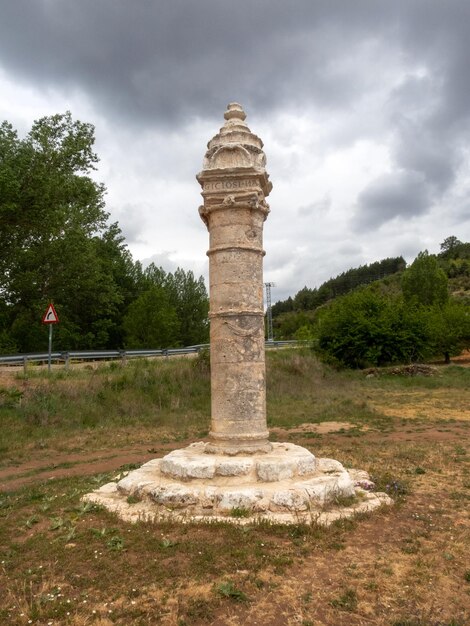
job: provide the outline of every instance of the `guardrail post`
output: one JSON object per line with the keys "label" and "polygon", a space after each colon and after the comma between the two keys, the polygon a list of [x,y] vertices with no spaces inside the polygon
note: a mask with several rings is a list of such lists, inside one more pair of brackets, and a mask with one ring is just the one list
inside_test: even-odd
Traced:
{"label": "guardrail post", "polygon": [[25,355],[23,358],[23,370],[25,377],[27,374],[27,358]]}
{"label": "guardrail post", "polygon": [[122,367],[125,367],[127,364],[127,360],[126,351],[124,350],[120,350],[121,359],[121,363]]}
{"label": "guardrail post", "polygon": [[65,370],[68,371],[69,369],[69,365],[70,359],[69,352],[65,352],[64,354],[63,352],[64,364]]}

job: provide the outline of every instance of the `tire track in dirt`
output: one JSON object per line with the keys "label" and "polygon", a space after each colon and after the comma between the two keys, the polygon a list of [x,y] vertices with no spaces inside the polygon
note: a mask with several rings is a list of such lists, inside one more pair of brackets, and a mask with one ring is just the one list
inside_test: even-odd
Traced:
{"label": "tire track in dirt", "polygon": [[181,446],[187,445],[190,441],[182,443],[178,442],[163,444],[155,448],[142,447],[97,451],[81,454],[66,454],[58,456],[53,454],[49,457],[33,460],[13,466],[5,467],[0,470],[0,492],[14,491],[24,486],[36,484],[44,481],[79,476],[87,476],[110,472],[117,472],[121,466],[133,464],[140,465],[152,459],[162,456],[167,452]]}

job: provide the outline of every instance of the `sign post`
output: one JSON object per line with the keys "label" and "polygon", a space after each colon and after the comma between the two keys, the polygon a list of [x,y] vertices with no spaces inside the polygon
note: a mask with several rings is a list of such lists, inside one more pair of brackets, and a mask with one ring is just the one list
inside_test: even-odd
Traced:
{"label": "sign post", "polygon": [[49,324],[49,330],[48,353],[48,371],[50,374],[51,368],[51,364],[52,342],[52,336],[53,324],[58,323],[59,319],[53,304],[51,302],[47,308],[45,313],[42,319],[42,324]]}

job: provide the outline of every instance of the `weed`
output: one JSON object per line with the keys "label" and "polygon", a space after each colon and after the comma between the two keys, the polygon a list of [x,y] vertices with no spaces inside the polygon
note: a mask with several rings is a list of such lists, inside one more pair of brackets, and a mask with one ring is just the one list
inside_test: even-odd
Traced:
{"label": "weed", "polygon": [[377,490],[385,491],[390,494],[394,498],[398,498],[406,496],[410,493],[410,488],[408,482],[400,478],[395,477],[392,475],[387,473],[383,475],[374,475],[371,479],[376,485]]}
{"label": "weed", "polygon": [[49,529],[53,531],[63,528],[65,522],[64,522],[63,518],[59,517],[58,517],[51,519],[51,525],[50,523]]}
{"label": "weed", "polygon": [[245,593],[236,587],[232,581],[226,581],[218,584],[216,588],[217,593],[222,596],[240,602],[246,602],[249,600]]}
{"label": "weed", "polygon": [[330,498],[328,506],[332,505],[336,507],[349,507],[353,505],[353,504],[357,502],[357,497],[354,495],[345,495],[337,492]]}
{"label": "weed", "polygon": [[341,609],[345,611],[351,612],[356,610],[358,601],[357,594],[355,590],[348,588],[339,596],[331,601],[331,604],[333,607]]}
{"label": "weed", "polygon": [[209,348],[202,348],[198,353],[196,358],[193,362],[193,367],[200,372],[205,375],[210,374],[210,352]]}
{"label": "weed", "polygon": [[125,464],[121,465],[118,469],[118,472],[128,472],[137,469],[141,467],[141,464],[137,463],[127,463],[129,464]]}
{"label": "weed", "polygon": [[91,513],[95,513],[99,511],[103,510],[103,506],[99,504],[90,502],[80,502],[80,504],[76,507],[76,511],[79,516],[85,515]]}
{"label": "weed", "polygon": [[0,407],[9,408],[20,406],[23,396],[23,392],[15,388],[7,389],[0,389]]}
{"label": "weed", "polygon": [[119,551],[123,550],[124,546],[124,542],[123,538],[117,535],[115,535],[108,540],[106,544],[108,548],[112,551]]}
{"label": "weed", "polygon": [[129,505],[135,504],[140,502],[140,500],[137,496],[133,495],[129,495],[126,500],[127,504],[131,504]]}
{"label": "weed", "polygon": [[26,520],[24,524],[26,528],[31,528],[31,527],[39,522],[39,518],[35,515],[33,515]]}
{"label": "weed", "polygon": [[469,583],[470,583],[470,569],[467,569],[464,574],[464,580]]}
{"label": "weed", "polygon": [[65,543],[69,543],[71,540],[75,538],[76,534],[76,526],[70,526],[69,530],[63,535],[62,539],[63,539]]}
{"label": "weed", "polygon": [[248,509],[243,507],[233,507],[230,512],[230,516],[236,518],[245,518],[250,516],[252,512]]}
{"label": "weed", "polygon": [[191,598],[188,603],[185,611],[188,617],[193,621],[198,619],[202,619],[207,620],[212,618],[213,614],[213,609],[211,605],[210,601],[204,598]]}

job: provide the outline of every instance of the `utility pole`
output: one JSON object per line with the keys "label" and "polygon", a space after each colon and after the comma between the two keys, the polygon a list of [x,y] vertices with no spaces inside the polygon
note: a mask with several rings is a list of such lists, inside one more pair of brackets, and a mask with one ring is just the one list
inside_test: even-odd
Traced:
{"label": "utility pole", "polygon": [[271,295],[271,288],[275,286],[275,282],[265,282],[264,285],[266,289],[266,294],[267,316],[267,341],[273,341],[273,325],[272,318]]}

